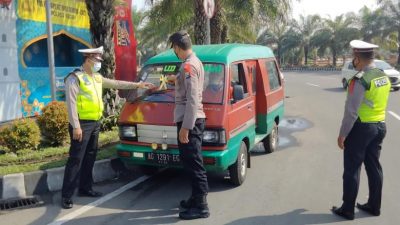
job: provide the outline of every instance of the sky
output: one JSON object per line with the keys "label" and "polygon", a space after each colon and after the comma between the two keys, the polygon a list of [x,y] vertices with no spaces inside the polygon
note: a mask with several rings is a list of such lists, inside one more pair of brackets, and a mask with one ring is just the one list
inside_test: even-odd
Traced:
{"label": "sky", "polygon": [[[341,14],[344,14],[348,12],[357,12],[365,5],[371,8],[376,8],[377,4],[376,5],[376,0],[301,0],[299,3],[297,0],[293,0],[293,14],[294,18],[298,18],[300,14],[303,15],[307,15],[318,14],[323,17],[329,17],[333,18]],[[143,9],[145,6],[145,0],[132,0],[134,5],[138,7],[138,9]]]}

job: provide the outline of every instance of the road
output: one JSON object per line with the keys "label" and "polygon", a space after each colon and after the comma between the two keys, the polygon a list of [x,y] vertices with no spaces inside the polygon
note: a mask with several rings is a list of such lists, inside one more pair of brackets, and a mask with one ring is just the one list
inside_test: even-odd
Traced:
{"label": "road", "polygon": [[[286,72],[285,76],[286,82],[285,119],[280,125],[279,131],[280,139],[279,148],[276,152],[267,155],[260,153],[261,147],[256,147],[252,156],[252,166],[249,170],[245,183],[239,187],[232,186],[226,179],[226,174],[209,174],[210,190],[208,199],[211,211],[210,218],[192,221],[182,221],[177,218],[179,200],[189,196],[189,187],[181,171],[167,170],[152,177],[140,177],[143,181],[137,185],[128,179],[121,179],[97,185],[96,188],[109,194],[98,202],[88,198],[75,198],[75,207],[69,211],[60,208],[60,193],[54,193],[44,196],[45,205],[41,207],[10,212],[0,216],[1,224],[28,224],[35,225],[52,224],[85,225],[110,224],[115,225],[138,224],[210,224],[247,225],[251,224],[282,225],[332,224],[389,225],[400,224],[400,180],[398,174],[400,163],[397,162],[400,157],[398,134],[400,127],[400,92],[391,92],[386,121],[388,130],[381,157],[385,177],[383,194],[382,213],[381,217],[372,217],[356,209],[356,220],[348,222],[330,213],[330,207],[341,204],[343,162],[342,151],[337,148],[336,141],[344,107],[345,93],[341,86],[339,72],[316,72],[304,73]],[[363,168],[358,201],[364,203],[368,195],[366,174]]]}

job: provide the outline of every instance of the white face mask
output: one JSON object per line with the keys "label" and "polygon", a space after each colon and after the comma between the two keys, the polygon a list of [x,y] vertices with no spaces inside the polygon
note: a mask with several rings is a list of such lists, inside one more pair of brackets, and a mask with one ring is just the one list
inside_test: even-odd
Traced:
{"label": "white face mask", "polygon": [[101,62],[94,62],[94,64],[92,68],[92,72],[98,72],[101,68]]}

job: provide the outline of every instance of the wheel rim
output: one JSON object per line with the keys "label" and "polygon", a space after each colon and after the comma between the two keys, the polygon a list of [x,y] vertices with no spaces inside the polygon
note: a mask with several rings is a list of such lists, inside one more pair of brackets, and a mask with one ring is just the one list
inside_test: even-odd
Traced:
{"label": "wheel rim", "polygon": [[244,153],[242,153],[240,157],[240,162],[241,172],[241,176],[244,177],[246,173],[246,158]]}
{"label": "wheel rim", "polygon": [[271,140],[272,138],[271,143],[271,145],[273,149],[275,149],[277,142],[277,134],[276,129],[277,129],[275,126],[274,128],[271,135]]}

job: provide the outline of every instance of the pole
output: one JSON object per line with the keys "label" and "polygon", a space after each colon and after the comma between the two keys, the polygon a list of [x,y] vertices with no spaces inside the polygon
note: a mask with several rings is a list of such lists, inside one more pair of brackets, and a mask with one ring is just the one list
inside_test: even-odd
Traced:
{"label": "pole", "polygon": [[210,38],[211,40],[210,33],[210,20],[211,19],[207,18],[206,31],[207,32],[206,37],[206,44],[209,45],[211,43]]}
{"label": "pole", "polygon": [[51,86],[51,93],[52,101],[56,101],[56,91],[55,76],[54,49],[53,38],[52,33],[53,33],[52,29],[51,14],[51,7],[50,0],[46,0],[46,15],[47,29],[47,33],[48,39],[47,37],[48,53],[48,60],[50,76]]}

